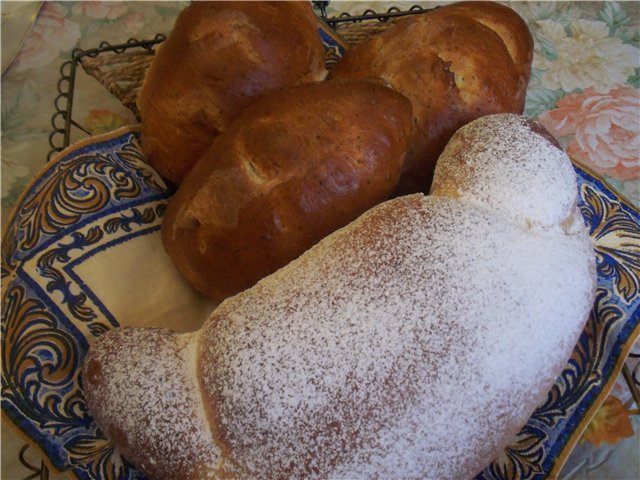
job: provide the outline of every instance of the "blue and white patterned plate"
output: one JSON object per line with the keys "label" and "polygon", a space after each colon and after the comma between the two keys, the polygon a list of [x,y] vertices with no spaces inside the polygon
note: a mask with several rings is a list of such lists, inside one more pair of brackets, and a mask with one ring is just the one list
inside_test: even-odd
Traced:
{"label": "blue and white patterned plate", "polygon": [[534,479],[555,478],[592,417],[606,398],[621,370],[628,353],[640,335],[640,213],[628,202],[618,196],[597,174],[574,162],[579,188],[578,204],[589,229],[595,251],[598,277],[595,305],[577,345],[543,405],[536,410],[510,447],[476,479]]}
{"label": "blue and white patterned plate", "polygon": [[80,367],[89,344],[102,333],[119,325],[155,324],[186,330],[196,330],[214,306],[213,302],[197,293],[183,280],[164,251],[160,237],[161,218],[171,193],[162,180],[143,160],[135,129],[125,128],[109,134],[92,138],[63,152],[39,174],[21,198],[8,224],[2,246],[2,409],[26,436],[40,447],[57,470],[71,469],[79,478],[123,478],[131,478],[128,468],[109,464],[112,449],[100,436],[88,415],[79,384]]}

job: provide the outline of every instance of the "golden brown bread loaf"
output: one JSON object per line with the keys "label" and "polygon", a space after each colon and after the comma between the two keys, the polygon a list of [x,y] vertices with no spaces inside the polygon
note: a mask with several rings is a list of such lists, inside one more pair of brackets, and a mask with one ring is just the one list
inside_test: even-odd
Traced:
{"label": "golden brown bread loaf", "polygon": [[326,74],[324,63],[324,49],[317,31],[317,21],[309,2],[194,2],[180,14],[170,35],[159,48],[146,74],[137,102],[142,120],[142,148],[148,162],[166,179],[177,185],[219,133],[224,131],[241,110],[264,94],[286,86],[323,79]]}
{"label": "golden brown bread loaf", "polygon": [[162,235],[164,246],[177,267],[198,290],[218,300],[239,292],[292,260],[329,233],[345,225],[369,208],[386,199],[395,188],[406,151],[407,138],[411,128],[411,106],[406,98],[378,81],[329,81],[300,85],[265,96],[243,111],[223,134],[219,136],[186,178],[170,202],[163,220]]}
{"label": "golden brown bread loaf", "polygon": [[415,126],[397,193],[401,194],[420,191],[428,191],[436,161],[449,138],[459,127],[480,116],[503,112],[522,113],[533,53],[533,41],[526,23],[512,10],[505,6],[491,2],[461,2],[441,7],[431,12],[398,21],[396,25],[348,50],[332,72],[332,78],[350,78],[381,77],[411,100],[415,119]]}
{"label": "golden brown bread loaf", "polygon": [[[159,479],[260,478],[351,479],[472,478],[502,450],[542,400],[568,359],[593,304],[595,285],[595,257],[577,202],[576,179],[568,157],[525,119],[516,115],[494,115],[472,122],[454,136],[438,163],[432,196],[411,195],[384,202],[320,242],[294,261],[246,291],[221,303],[199,331],[183,335],[164,329],[121,329],[109,332],[90,347],[82,374],[88,407],[102,431],[116,443],[121,453],[150,477]],[[450,169],[458,172],[457,183],[438,188]]]}

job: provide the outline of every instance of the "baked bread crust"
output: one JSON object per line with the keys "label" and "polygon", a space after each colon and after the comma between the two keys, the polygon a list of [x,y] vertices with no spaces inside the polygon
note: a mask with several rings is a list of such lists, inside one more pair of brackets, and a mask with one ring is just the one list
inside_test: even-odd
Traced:
{"label": "baked bread crust", "polygon": [[182,11],[166,41],[160,45],[144,79],[137,101],[142,120],[142,149],[149,164],[155,168],[161,176],[177,186],[211,143],[245,107],[263,95],[287,86],[323,79],[326,75],[323,46],[317,30],[317,20],[309,2],[223,2],[194,2]]}
{"label": "baked bread crust", "polygon": [[454,132],[473,119],[492,113],[523,113],[526,89],[529,80],[533,51],[533,40],[526,24],[516,12],[498,3],[477,1],[451,4],[427,13],[400,20],[394,26],[348,50],[332,71],[331,78],[357,78],[380,77],[412,101],[415,123],[404,168],[396,193],[428,192],[437,158]]}
{"label": "baked bread crust", "polygon": [[305,84],[267,95],[246,109],[214,143],[186,178],[170,202],[163,220],[162,235],[165,248],[177,267],[195,288],[218,301],[245,289],[298,256],[326,235],[347,224],[369,208],[387,199],[397,183],[406,151],[407,138],[411,128],[411,106],[405,97],[376,81],[329,81]]}
{"label": "baked bread crust", "polygon": [[[178,334],[166,330],[120,329],[108,332],[90,348],[82,375],[88,406],[106,435],[115,440],[123,455],[153,478],[171,478],[470,478],[487,465],[517,432],[544,397],[571,354],[593,304],[595,288],[595,257],[586,227],[576,206],[575,175],[565,154],[539,132],[542,127],[516,115],[494,115],[472,122],[454,136],[439,161],[432,197],[415,194],[391,200],[378,205],[254,287],[221,303],[198,333]],[[447,182],[442,190],[437,190],[450,167],[467,169],[457,185]]]}

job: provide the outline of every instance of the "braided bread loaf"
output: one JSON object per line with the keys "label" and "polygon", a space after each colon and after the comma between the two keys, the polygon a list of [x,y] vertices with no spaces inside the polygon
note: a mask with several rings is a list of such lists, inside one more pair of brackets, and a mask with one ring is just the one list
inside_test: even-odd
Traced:
{"label": "braided bread loaf", "polygon": [[480,471],[521,427],[544,396],[568,358],[592,306],[595,280],[594,254],[577,205],[575,176],[567,156],[534,124],[521,117],[507,114],[483,117],[457,132],[438,161],[432,196],[416,194],[381,203],[252,288],[221,303],[199,331],[183,335],[160,329],[121,329],[109,332],[91,347],[82,373],[87,402],[100,428],[131,462],[153,478],[468,478]]}
{"label": "braided bread loaf", "polygon": [[437,159],[451,136],[460,127],[474,119],[487,114],[508,112],[523,113],[533,53],[533,40],[526,24],[515,11],[499,3],[478,1],[456,3],[438,8],[430,12],[401,20],[382,33],[371,37],[347,52],[331,73],[334,79],[380,77],[412,101],[415,123],[397,193],[402,194],[428,190]]}

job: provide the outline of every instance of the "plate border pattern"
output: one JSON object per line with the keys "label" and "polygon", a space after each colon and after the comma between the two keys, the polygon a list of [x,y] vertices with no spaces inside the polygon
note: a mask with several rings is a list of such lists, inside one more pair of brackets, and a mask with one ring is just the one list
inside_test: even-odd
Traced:
{"label": "plate border pattern", "polygon": [[[92,422],[82,396],[78,367],[92,338],[117,325],[117,320],[108,316],[73,274],[73,266],[90,256],[95,249],[108,248],[109,243],[156,231],[171,192],[136,152],[138,129],[124,128],[69,148],[48,165],[26,191],[13,213],[2,247],[3,316],[2,321],[3,368],[2,373],[2,411],[35,444],[42,450],[56,470],[69,470],[79,479],[114,478],[143,479],[142,475],[127,464]],[[640,289],[640,217],[638,211],[616,196],[608,185],[593,172],[574,162],[579,188],[579,207],[589,223],[597,256],[598,286],[596,306],[571,357],[543,405],[539,407],[512,444],[477,479],[540,478],[556,476],[589,421],[612,387],[626,354],[640,334],[640,296],[624,294],[630,288]],[[46,226],[34,234],[32,199],[45,192],[55,199],[55,189],[70,185],[78,190],[80,203],[96,187],[96,181],[108,186],[109,201],[96,203],[99,207],[82,212],[70,223],[43,222]],[[78,157],[106,165],[100,168],[79,168],[70,182],[61,182],[61,170],[76,168]],[[95,306],[97,314],[87,320],[85,310],[74,310],[74,306]],[[38,237],[23,250],[21,239]],[[612,256],[610,249],[612,239],[619,244]],[[47,287],[42,289],[42,277],[51,280]]]}

